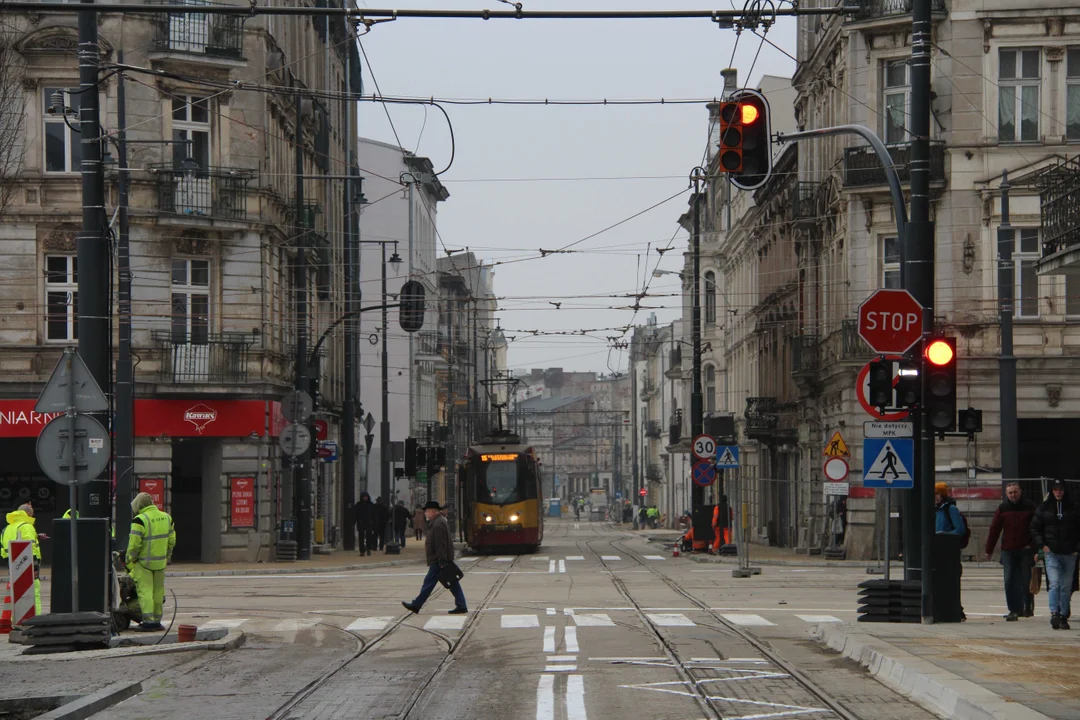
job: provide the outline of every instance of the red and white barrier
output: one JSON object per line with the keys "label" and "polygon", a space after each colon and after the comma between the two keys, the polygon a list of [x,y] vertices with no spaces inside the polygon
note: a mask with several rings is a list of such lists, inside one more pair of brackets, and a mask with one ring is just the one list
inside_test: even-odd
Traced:
{"label": "red and white barrier", "polygon": [[9,551],[9,566],[13,611],[12,624],[16,626],[35,616],[35,602],[33,548],[32,541],[15,540],[10,542]]}

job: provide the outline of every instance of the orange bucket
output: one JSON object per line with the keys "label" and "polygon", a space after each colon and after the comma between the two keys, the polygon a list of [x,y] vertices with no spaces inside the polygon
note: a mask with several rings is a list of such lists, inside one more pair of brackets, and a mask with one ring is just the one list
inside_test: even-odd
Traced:
{"label": "orange bucket", "polygon": [[178,642],[183,643],[196,641],[197,626],[191,625],[178,625]]}

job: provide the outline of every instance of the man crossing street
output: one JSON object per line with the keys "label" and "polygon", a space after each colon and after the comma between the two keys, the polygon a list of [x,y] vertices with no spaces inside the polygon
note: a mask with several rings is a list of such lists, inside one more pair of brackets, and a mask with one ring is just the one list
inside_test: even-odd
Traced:
{"label": "man crossing street", "polygon": [[[440,571],[454,561],[454,548],[447,522],[437,501],[430,501],[424,506],[425,518],[428,525],[425,549],[428,571],[422,585],[420,592],[412,602],[401,602],[404,607],[414,613],[418,613],[436,587]],[[466,599],[459,582],[454,581],[449,588],[455,600],[455,607],[448,612],[451,614],[464,614],[468,612]]]}
{"label": "man crossing street", "polygon": [[143,621],[136,630],[147,632],[164,630],[161,621],[163,610],[165,569],[171,558],[176,541],[175,528],[171,517],[156,507],[148,493],[140,493],[130,502],[133,515],[126,558],[128,569],[135,583]]}

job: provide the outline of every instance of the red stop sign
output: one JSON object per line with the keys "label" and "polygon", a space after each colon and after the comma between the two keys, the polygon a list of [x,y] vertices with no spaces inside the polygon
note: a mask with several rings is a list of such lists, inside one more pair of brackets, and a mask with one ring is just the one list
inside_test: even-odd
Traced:
{"label": "red stop sign", "polygon": [[922,324],[923,308],[908,291],[896,289],[879,289],[860,305],[858,315],[858,329],[860,337],[877,353],[902,355],[918,342],[922,335]]}

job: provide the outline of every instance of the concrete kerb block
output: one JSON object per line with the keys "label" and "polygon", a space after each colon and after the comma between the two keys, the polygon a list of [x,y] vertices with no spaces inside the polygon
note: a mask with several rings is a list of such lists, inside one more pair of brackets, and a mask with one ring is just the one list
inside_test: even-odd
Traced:
{"label": "concrete kerb block", "polygon": [[120,682],[109,686],[97,692],[82,697],[45,714],[37,716],[38,720],[83,720],[142,692],[142,682]]}
{"label": "concrete kerb block", "polygon": [[357,564],[329,567],[324,566],[316,567],[304,567],[301,563],[291,564],[289,568],[278,568],[274,567],[231,570],[186,571],[172,572],[166,571],[166,576],[175,578],[184,577],[236,576],[251,575],[276,575],[330,573],[369,569],[375,569],[405,565],[419,564],[424,562],[423,558],[407,559],[366,564]]}

